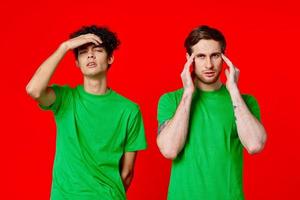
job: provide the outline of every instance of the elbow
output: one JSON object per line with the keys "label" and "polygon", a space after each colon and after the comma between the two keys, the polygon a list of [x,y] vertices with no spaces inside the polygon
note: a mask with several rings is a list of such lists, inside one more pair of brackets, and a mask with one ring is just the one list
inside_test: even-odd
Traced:
{"label": "elbow", "polygon": [[41,94],[41,93],[34,89],[32,86],[28,85],[26,87],[26,93],[34,99],[35,99],[35,100],[40,98]]}
{"label": "elbow", "polygon": [[157,140],[157,145],[159,149],[159,150],[164,157],[168,159],[173,160],[177,157],[178,153],[177,149],[172,145],[168,143],[166,144],[158,135]]}
{"label": "elbow", "polygon": [[266,139],[263,139],[263,140],[259,142],[248,147],[247,150],[250,155],[252,155],[262,152],[263,148],[264,150]]}
{"label": "elbow", "polygon": [[173,160],[177,158],[178,153],[176,151],[172,150],[164,150],[166,151],[161,151],[162,155],[166,158],[170,160]]}
{"label": "elbow", "polygon": [[160,147],[159,145],[159,149],[162,155],[166,158],[172,160],[176,159],[178,155],[178,153],[174,148],[166,147]]}
{"label": "elbow", "polygon": [[261,152],[263,148],[264,147],[262,147],[258,145],[256,146],[255,146],[247,148],[247,152],[251,155],[253,155]]}
{"label": "elbow", "polygon": [[246,145],[247,152],[251,155],[252,155],[262,152],[263,148],[264,149],[267,139],[267,135],[264,129],[263,130],[260,135],[259,137],[258,137],[250,143],[247,144],[249,145]]}

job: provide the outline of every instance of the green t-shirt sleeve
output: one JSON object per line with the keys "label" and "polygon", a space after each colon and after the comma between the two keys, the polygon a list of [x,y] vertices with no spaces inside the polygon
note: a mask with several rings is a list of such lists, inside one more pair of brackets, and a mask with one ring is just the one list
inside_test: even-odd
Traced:
{"label": "green t-shirt sleeve", "polygon": [[177,107],[175,100],[172,97],[170,93],[168,93],[161,96],[159,102],[158,101],[157,119],[160,126],[163,123],[167,120],[171,119],[174,115],[176,111]]}
{"label": "green t-shirt sleeve", "polygon": [[129,152],[146,149],[147,148],[147,144],[144,130],[144,126],[142,116],[140,111],[138,107],[136,111],[130,115],[129,120],[127,134],[125,146],[125,152]]}
{"label": "green t-shirt sleeve", "polygon": [[261,121],[260,109],[257,101],[253,96],[249,95],[243,95],[244,100],[248,108],[253,115],[260,121]]}
{"label": "green t-shirt sleeve", "polygon": [[63,93],[64,91],[64,87],[63,87],[55,84],[49,87],[54,90],[56,97],[56,98],[53,104],[52,104],[48,106],[44,106],[40,104],[39,103],[39,107],[43,110],[50,110],[54,112],[55,113],[57,113],[59,110],[61,106],[63,101],[62,100]]}

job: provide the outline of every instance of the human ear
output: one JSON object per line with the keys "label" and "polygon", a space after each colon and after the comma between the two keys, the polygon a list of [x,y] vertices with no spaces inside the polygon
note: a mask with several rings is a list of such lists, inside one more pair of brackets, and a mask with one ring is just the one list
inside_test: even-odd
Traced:
{"label": "human ear", "polygon": [[78,68],[79,66],[80,68],[78,60],[76,58],[75,63],[75,64]]}
{"label": "human ear", "polygon": [[114,56],[112,54],[108,59],[108,64],[111,65],[114,61]]}

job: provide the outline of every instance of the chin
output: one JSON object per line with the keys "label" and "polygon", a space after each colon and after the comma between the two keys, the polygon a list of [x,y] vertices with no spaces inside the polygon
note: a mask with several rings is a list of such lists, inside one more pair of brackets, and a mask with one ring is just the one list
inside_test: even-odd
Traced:
{"label": "chin", "polygon": [[215,84],[217,81],[218,83],[219,77],[220,76],[216,76],[214,77],[209,78],[203,77],[197,77],[198,81],[208,85]]}
{"label": "chin", "polygon": [[217,82],[218,78],[219,77],[215,77],[207,78],[202,77],[198,78],[199,81],[206,84],[213,84]]}
{"label": "chin", "polygon": [[202,81],[202,80],[200,81],[208,85],[210,85],[214,84],[218,81],[217,80],[211,81]]}

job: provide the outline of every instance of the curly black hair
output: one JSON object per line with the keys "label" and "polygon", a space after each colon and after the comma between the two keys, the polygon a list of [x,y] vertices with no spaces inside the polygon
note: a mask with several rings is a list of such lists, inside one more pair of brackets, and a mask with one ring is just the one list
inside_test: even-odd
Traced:
{"label": "curly black hair", "polygon": [[[75,32],[70,35],[70,38],[74,38],[85,34],[91,33],[98,36],[101,39],[103,47],[106,51],[108,55],[108,57],[112,56],[113,52],[120,44],[120,42],[116,35],[116,33],[111,32],[108,28],[104,27],[99,27],[95,25],[90,25],[92,26],[85,26],[81,27],[78,31]],[[73,51],[77,60],[78,57],[78,48],[77,48],[73,50]]]}

